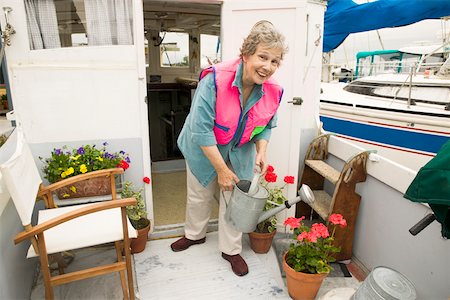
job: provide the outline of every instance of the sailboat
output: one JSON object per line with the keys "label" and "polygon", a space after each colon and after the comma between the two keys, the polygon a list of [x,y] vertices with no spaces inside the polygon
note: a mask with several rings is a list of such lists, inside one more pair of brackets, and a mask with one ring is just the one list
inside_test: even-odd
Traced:
{"label": "sailboat", "polygon": [[357,53],[354,80],[349,83],[322,83],[320,115],[324,130],[335,133],[358,144],[364,148],[376,149],[378,153],[411,169],[417,171],[434,156],[450,137],[450,78],[448,74],[448,43],[441,45],[415,46],[392,50],[365,51]]}

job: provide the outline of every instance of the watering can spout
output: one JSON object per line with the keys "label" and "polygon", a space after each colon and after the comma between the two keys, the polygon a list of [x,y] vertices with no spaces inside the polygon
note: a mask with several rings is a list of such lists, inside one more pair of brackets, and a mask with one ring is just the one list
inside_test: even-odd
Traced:
{"label": "watering can spout", "polygon": [[300,195],[295,198],[288,201],[285,201],[285,203],[268,211],[262,213],[258,220],[258,224],[273,216],[278,213],[287,208],[289,208],[293,205],[301,201],[303,201],[308,204],[314,202],[315,198],[313,193],[311,189],[308,185],[303,184],[299,190],[298,193]]}

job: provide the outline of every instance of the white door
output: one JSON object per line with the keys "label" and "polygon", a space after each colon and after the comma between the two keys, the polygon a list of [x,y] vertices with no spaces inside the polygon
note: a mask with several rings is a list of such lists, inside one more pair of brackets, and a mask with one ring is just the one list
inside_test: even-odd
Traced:
{"label": "white door", "polygon": [[[114,18],[102,6],[93,7],[93,3],[105,3],[105,1],[88,1],[34,1],[43,4],[39,9],[30,6],[26,12],[24,0],[0,0],[0,8],[9,7],[13,10],[8,15],[8,22],[15,28],[16,34],[11,37],[11,46],[6,48],[6,57],[12,97],[15,114],[20,118],[27,140],[31,144],[34,154],[48,157],[52,148],[67,144],[73,146],[86,143],[107,141],[111,151],[123,150],[130,154],[131,162],[130,167],[125,174],[125,179],[141,184],[143,176],[150,176],[150,163],[146,92],[143,13],[141,0],[114,1],[116,7],[111,6],[107,9],[116,11]],[[29,27],[31,32],[47,38],[45,49],[33,50],[36,46],[30,46]],[[152,219],[151,186],[146,184],[147,206]],[[37,13],[44,22],[34,26],[27,19],[27,11],[29,19]],[[1,28],[5,28],[5,15],[0,15]],[[105,18],[121,20],[105,25]],[[102,41],[101,46],[92,45],[93,40]],[[88,33],[90,40],[88,45],[81,45],[87,43],[86,36],[83,32]],[[48,2],[56,3],[53,7],[44,4]],[[120,34],[109,33],[117,29]],[[107,1],[108,5],[114,5],[111,1]],[[33,45],[40,44],[33,40]]]}
{"label": "white door", "polygon": [[[269,163],[274,166],[278,177],[278,182],[281,186],[285,175],[295,176],[296,184],[287,186],[287,199],[295,198],[299,171],[308,145],[311,140],[318,132],[318,120],[322,43],[323,21],[325,6],[319,2],[309,1],[268,1],[256,0],[254,1],[224,1],[222,9],[222,19],[221,26],[223,49],[223,60],[235,58],[239,55],[239,49],[243,40],[255,23],[260,20],[268,20],[285,35],[289,51],[274,76],[284,89],[282,103],[278,112],[278,125],[272,132],[272,136],[269,144],[268,157]],[[282,212],[278,219],[280,224],[287,215],[294,215],[294,207],[288,211]],[[303,104],[297,106],[287,101],[292,101],[296,97],[303,98]]]}

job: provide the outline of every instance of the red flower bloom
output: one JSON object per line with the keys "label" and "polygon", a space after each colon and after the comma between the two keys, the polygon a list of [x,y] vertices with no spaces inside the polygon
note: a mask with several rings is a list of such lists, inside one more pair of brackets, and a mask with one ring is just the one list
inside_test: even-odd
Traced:
{"label": "red flower bloom", "polygon": [[270,173],[274,172],[274,167],[270,165],[269,165],[267,169],[267,172]]}
{"label": "red flower bloom", "polygon": [[346,221],[341,214],[331,214],[329,217],[329,222],[330,222],[335,225],[340,225],[342,227],[348,226]]}
{"label": "red flower bloom", "polygon": [[322,223],[316,223],[312,225],[311,232],[313,232],[317,233],[320,237],[325,238],[329,237],[329,233],[327,227]]}
{"label": "red flower bloom", "polygon": [[284,178],[284,182],[288,184],[294,184],[294,176],[285,176]]}
{"label": "red flower bloom", "polygon": [[290,217],[285,220],[284,223],[285,226],[289,225],[292,228],[290,229],[298,228],[300,226],[301,222],[305,217],[304,216],[300,218],[298,218]]}
{"label": "red flower bloom", "polygon": [[150,184],[150,178],[146,176],[146,177],[143,178],[143,182],[147,184]]}
{"label": "red flower bloom", "polygon": [[277,175],[276,174],[272,172],[268,172],[267,174],[266,172],[265,179],[268,182],[276,182],[277,178]]}
{"label": "red flower bloom", "polygon": [[317,242],[317,238],[321,236],[316,232],[315,232],[312,231],[307,233],[307,237],[306,237],[309,242],[315,243]]}
{"label": "red flower bloom", "polygon": [[297,236],[297,240],[302,241],[303,241],[303,239],[307,238],[308,234],[306,231],[304,231]]}
{"label": "red flower bloom", "polygon": [[129,164],[124,160],[123,160],[116,166],[119,168],[124,168],[122,169],[127,170],[129,168]]}

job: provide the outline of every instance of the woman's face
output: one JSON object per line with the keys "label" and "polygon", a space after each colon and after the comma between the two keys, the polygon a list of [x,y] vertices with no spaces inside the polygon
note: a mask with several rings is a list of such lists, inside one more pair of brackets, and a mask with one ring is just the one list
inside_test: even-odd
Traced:
{"label": "woman's face", "polygon": [[243,84],[248,85],[261,84],[267,80],[272,76],[279,66],[281,61],[282,49],[270,48],[264,47],[264,45],[258,45],[254,54],[249,56],[244,56],[243,59],[244,63],[243,72]]}

